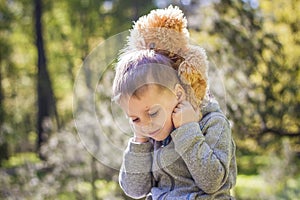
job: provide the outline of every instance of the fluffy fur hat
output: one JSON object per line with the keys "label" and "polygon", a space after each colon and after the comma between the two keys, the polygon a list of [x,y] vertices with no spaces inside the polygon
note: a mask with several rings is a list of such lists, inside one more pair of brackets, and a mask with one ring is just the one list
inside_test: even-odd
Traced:
{"label": "fluffy fur hat", "polygon": [[130,32],[126,49],[124,50],[130,50],[153,49],[158,52],[167,56],[174,61],[173,68],[178,71],[178,75],[183,83],[190,85],[192,89],[188,93],[189,99],[194,107],[199,106],[205,96],[207,88],[207,77],[208,63],[205,51],[201,47],[189,44],[189,33],[187,29],[187,21],[182,11],[177,7],[169,6],[168,8],[162,9],[152,10],[148,15],[140,17],[134,25]]}

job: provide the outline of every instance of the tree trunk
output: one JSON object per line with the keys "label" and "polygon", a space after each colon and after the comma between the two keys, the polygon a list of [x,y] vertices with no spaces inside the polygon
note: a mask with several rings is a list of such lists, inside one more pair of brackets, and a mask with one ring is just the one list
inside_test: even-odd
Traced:
{"label": "tree trunk", "polygon": [[4,122],[4,116],[5,118],[4,111],[4,104],[3,106],[4,99],[4,95],[2,83],[2,68],[1,59],[0,62],[0,126],[1,128]]}
{"label": "tree trunk", "polygon": [[56,117],[56,121],[59,126],[55,100],[53,92],[50,78],[47,69],[47,65],[45,53],[44,48],[42,28],[42,0],[35,0],[35,18],[36,44],[38,55],[38,61],[37,65],[38,69],[37,80],[37,101],[38,106],[37,119],[37,132],[38,136],[37,141],[37,145],[38,151],[41,146],[47,139],[52,129],[53,129],[52,118],[54,116]]}
{"label": "tree trunk", "polygon": [[134,11],[133,15],[133,19],[134,21],[138,20],[139,16],[140,18],[139,14],[140,2],[139,1],[141,0],[135,0],[134,2],[133,0],[133,5],[132,6]]}
{"label": "tree trunk", "polygon": [[[0,132],[4,123],[5,115],[4,104],[3,106],[4,100],[4,93],[2,83],[2,68],[1,59],[0,62]],[[0,135],[0,137],[4,137],[4,141],[3,138],[0,138],[3,141],[0,140],[0,168],[1,166],[2,160],[8,159],[9,157],[8,148],[8,144],[6,140],[4,135]]]}
{"label": "tree trunk", "polygon": [[97,177],[98,177],[96,164],[97,162],[96,158],[92,155],[91,156],[91,176],[92,192],[92,200],[96,200],[98,199],[97,196],[97,189],[95,184],[96,184]]}

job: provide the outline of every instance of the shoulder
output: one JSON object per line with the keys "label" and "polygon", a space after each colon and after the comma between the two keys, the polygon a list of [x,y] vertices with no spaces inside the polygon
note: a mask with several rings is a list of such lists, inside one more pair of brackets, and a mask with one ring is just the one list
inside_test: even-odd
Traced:
{"label": "shoulder", "polygon": [[202,129],[208,126],[218,125],[223,126],[225,125],[226,126],[230,127],[230,123],[226,116],[225,117],[224,113],[217,111],[213,112],[210,112],[203,116],[201,120],[200,119],[199,124],[201,128]]}
{"label": "shoulder", "polygon": [[219,112],[211,112],[203,117],[199,123],[200,127],[201,130],[205,138],[206,143],[212,148],[220,148],[219,145],[222,145],[221,149],[226,148],[228,148],[226,147],[232,143],[230,142],[232,138],[231,133],[231,128],[230,124],[228,120],[224,114]]}

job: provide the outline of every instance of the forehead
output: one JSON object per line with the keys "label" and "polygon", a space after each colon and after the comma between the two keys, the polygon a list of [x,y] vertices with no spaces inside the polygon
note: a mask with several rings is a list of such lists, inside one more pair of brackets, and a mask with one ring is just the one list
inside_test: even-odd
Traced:
{"label": "forehead", "polygon": [[132,94],[128,94],[124,96],[121,97],[121,105],[122,107],[126,106],[128,107],[136,105],[145,104],[150,104],[155,101],[159,101],[160,98],[157,98],[160,91],[160,89],[156,86],[152,85],[148,85],[142,87],[137,90]]}
{"label": "forehead", "polygon": [[134,114],[137,112],[141,112],[146,111],[152,108],[153,106],[158,105],[164,106],[168,100],[169,98],[169,94],[172,92],[167,90],[169,89],[164,89],[155,85],[150,85],[144,88],[136,94],[132,95],[128,95],[125,97],[121,98],[120,105],[125,112],[129,115]]}

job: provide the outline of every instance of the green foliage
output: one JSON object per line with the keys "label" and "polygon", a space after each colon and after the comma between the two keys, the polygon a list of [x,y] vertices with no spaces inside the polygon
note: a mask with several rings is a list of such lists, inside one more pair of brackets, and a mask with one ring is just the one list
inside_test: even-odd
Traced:
{"label": "green foliage", "polygon": [[234,190],[235,197],[238,199],[253,200],[258,200],[259,198],[260,193],[265,192],[270,194],[270,190],[271,186],[266,184],[266,183],[262,177],[257,175],[239,175],[237,178],[237,184]]}
{"label": "green foliage", "polygon": [[[35,153],[20,153],[10,157],[11,158],[3,163],[4,167],[0,169],[0,180],[1,184],[0,193],[0,199],[49,199],[49,200],[56,199],[125,199],[117,182],[116,183],[117,172],[105,167],[98,162],[95,163],[95,174],[91,174],[92,157],[85,149],[75,133],[73,125],[69,125],[68,129],[54,134],[49,138],[48,143],[43,145],[41,150],[44,158],[47,158],[47,161],[41,161]],[[91,178],[93,176],[97,177],[93,182]]]}
{"label": "green foliage", "polygon": [[[266,19],[258,14],[259,10],[250,10],[240,1],[226,1],[231,7],[231,9],[222,10],[222,4],[216,6],[217,10],[224,16],[215,22],[214,32],[220,35],[228,45],[224,46],[220,51],[219,56],[223,57],[225,52],[230,53],[227,57],[229,66],[233,66],[228,68],[231,77],[235,79],[237,83],[234,87],[228,87],[230,96],[237,96],[231,91],[241,91],[236,95],[241,97],[238,102],[233,100],[229,102],[228,106],[235,121],[242,118],[242,123],[237,123],[239,131],[243,126],[247,128],[247,133],[255,137],[258,133],[260,138],[263,134],[272,133],[282,135],[295,134],[299,133],[299,115],[296,108],[299,106],[299,100],[295,89],[296,85],[286,83],[290,80],[294,80],[298,86],[300,79],[292,71],[299,70],[299,63],[286,63],[289,55],[285,53],[285,48],[277,33],[265,29],[264,26]],[[296,98],[285,98],[291,96]],[[238,72],[243,72],[244,76]],[[229,12],[232,16],[228,17]],[[236,18],[238,14],[240,18]]]}
{"label": "green foliage", "polygon": [[[49,71],[57,103],[58,113],[63,125],[72,119],[72,101],[73,85],[78,71],[84,59],[95,46],[100,42],[114,34],[127,30],[131,25],[132,21],[135,17],[149,11],[148,10],[154,7],[152,1],[117,1],[79,0],[71,1],[66,0],[62,1],[43,1],[44,13],[42,20],[44,27],[43,31],[44,35],[47,61]],[[34,43],[35,40],[33,18],[33,2],[28,0],[24,1],[7,1],[5,0],[0,3],[1,22],[0,33],[1,37],[0,42],[0,62],[1,74],[0,78],[1,98],[0,108],[1,116],[1,123],[0,146],[5,141],[9,141],[8,148],[9,154],[13,154],[16,151],[31,150],[35,148],[28,140],[27,135],[31,132],[35,132],[36,120],[36,72],[37,55]],[[26,149],[16,149],[17,145],[18,146]]]}
{"label": "green foliage", "polygon": [[[201,16],[204,20],[212,18],[209,23],[201,22],[205,25],[200,32],[193,32],[198,41],[207,46],[210,59],[213,64],[217,65],[224,76],[224,83],[226,90],[226,99],[220,99],[226,102],[226,107],[229,117],[233,122],[233,131],[237,141],[240,150],[245,151],[250,147],[250,151],[256,152],[260,148],[272,148],[278,146],[282,138],[286,136],[290,138],[294,143],[293,147],[296,151],[300,151],[296,144],[300,136],[300,119],[299,110],[300,106],[299,89],[300,82],[299,47],[299,26],[294,25],[300,18],[299,14],[294,15],[293,8],[299,6],[299,2],[293,1],[288,5],[282,1],[260,1],[260,7],[252,7],[249,1],[225,0],[203,8],[203,11]],[[254,145],[247,146],[248,139],[254,141]],[[203,43],[210,40],[209,44]]]}
{"label": "green foliage", "polygon": [[259,156],[242,156],[238,157],[239,174],[237,180],[237,184],[234,190],[235,196],[239,199],[267,199],[265,200],[274,199],[294,199],[300,192],[299,188],[300,182],[299,167],[299,160],[297,160],[291,148],[290,142],[287,139],[283,140],[278,153],[269,153],[269,155]]}
{"label": "green foliage", "polygon": [[15,154],[12,156],[10,156],[8,160],[3,160],[1,166],[3,166],[5,168],[9,168],[20,167],[26,164],[32,164],[41,162],[41,161],[37,155],[36,153],[32,152],[23,152]]}
{"label": "green foliage", "polygon": [[286,183],[282,188],[280,192],[277,193],[277,198],[281,200],[288,199],[297,199],[300,195],[300,189],[299,191],[300,185],[300,177],[299,174],[296,178],[292,179],[288,179]]}
{"label": "green foliage", "polygon": [[259,173],[259,169],[266,166],[269,161],[268,162],[268,157],[265,155],[238,155],[237,164],[239,173],[246,175],[250,175],[257,174]]}
{"label": "green foliage", "polygon": [[58,200],[76,200],[77,198],[76,199],[76,194],[75,194],[72,192],[65,192],[58,194],[57,197]]}
{"label": "green foliage", "polygon": [[[99,179],[95,181],[96,191],[96,195],[97,199],[123,199],[122,196],[122,192],[118,184],[119,183],[117,183],[113,181],[109,181],[101,179]],[[81,197],[88,200],[88,199],[92,199],[92,195],[91,197],[92,191],[92,184],[89,182],[82,182],[77,184],[77,191]]]}
{"label": "green foliage", "polygon": [[[299,186],[300,188],[300,176],[287,178],[286,182],[282,182],[278,185],[271,182],[259,175],[239,175],[237,178],[237,184],[234,190],[234,194],[237,199],[254,200],[258,200],[258,199],[262,200],[277,199],[283,200],[290,199],[297,199],[300,194]],[[268,177],[273,175],[269,172]]]}

